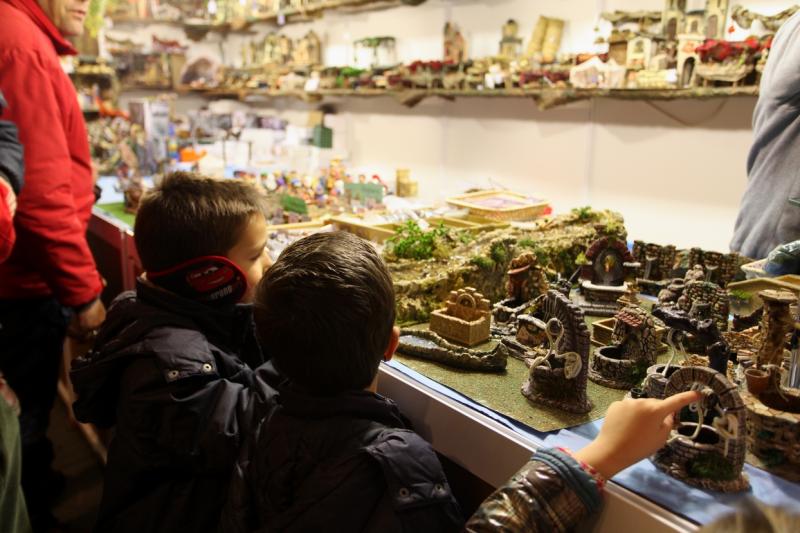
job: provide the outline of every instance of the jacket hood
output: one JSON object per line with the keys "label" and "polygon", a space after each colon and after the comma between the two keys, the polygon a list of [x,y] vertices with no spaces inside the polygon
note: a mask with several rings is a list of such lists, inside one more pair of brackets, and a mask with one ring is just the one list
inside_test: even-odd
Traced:
{"label": "jacket hood", "polygon": [[77,55],[77,51],[71,43],[67,41],[46,14],[36,0],[0,0],[5,2],[26,13],[29,17],[46,35],[50,39],[59,55]]}
{"label": "jacket hood", "polygon": [[[94,423],[101,427],[109,427],[115,423],[118,392],[124,370],[134,358],[151,355],[165,359],[213,359],[211,344],[222,349],[239,353],[242,346],[249,341],[253,330],[251,305],[238,305],[222,310],[213,309],[149,285],[139,279],[136,292],[123,292],[112,304],[92,350],[85,356],[74,360],[70,376],[78,396],[74,406],[77,419]],[[243,361],[254,369],[262,361]],[[174,334],[174,330],[183,330],[181,335]]]}

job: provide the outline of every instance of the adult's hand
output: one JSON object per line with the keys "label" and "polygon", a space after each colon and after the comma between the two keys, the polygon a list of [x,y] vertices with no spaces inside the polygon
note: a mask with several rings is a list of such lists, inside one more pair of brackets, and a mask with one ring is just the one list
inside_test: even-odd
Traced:
{"label": "adult's hand", "polygon": [[612,403],[607,412],[605,420],[598,436],[587,446],[574,454],[575,458],[589,464],[608,480],[623,469],[653,454],[666,443],[674,424],[674,414],[690,404],[701,400],[703,396],[699,392],[689,391],[671,396],[663,400],[651,399],[628,399]]}
{"label": "adult's hand", "polygon": [[97,331],[104,321],[106,314],[106,308],[99,298],[75,314],[68,329],[68,334],[73,337],[82,340],[89,340],[93,339]]}
{"label": "adult's hand", "polygon": [[2,188],[4,194],[0,195],[1,196],[5,196],[5,200],[12,218],[16,211],[17,203],[16,196],[14,192],[9,183],[7,183],[4,179],[0,179],[0,188]]}

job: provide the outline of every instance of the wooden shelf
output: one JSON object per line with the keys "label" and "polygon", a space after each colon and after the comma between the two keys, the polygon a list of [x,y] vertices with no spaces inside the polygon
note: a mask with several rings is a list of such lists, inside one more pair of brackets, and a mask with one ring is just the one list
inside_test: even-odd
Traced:
{"label": "wooden shelf", "polygon": [[221,23],[216,23],[209,21],[205,24],[188,24],[183,20],[177,20],[114,16],[110,17],[113,23],[118,24],[143,25],[160,24],[200,30],[204,28],[208,31],[224,33],[249,32],[249,27],[254,24],[264,23],[271,24],[278,24],[282,17],[282,24],[286,24],[307,21],[321,16],[326,11],[343,9],[356,10],[390,8],[405,5],[401,0],[320,0],[302,8],[289,8],[279,12],[271,12],[263,15]]}
{"label": "wooden shelf", "polygon": [[717,98],[742,97],[753,97],[758,95],[758,88],[754,86],[742,87],[673,89],[597,89],[551,88],[477,90],[469,89],[452,90],[446,89],[408,89],[392,90],[368,88],[358,89],[326,89],[317,91],[228,88],[193,89],[186,87],[175,90],[182,94],[197,94],[212,98],[232,98],[240,100],[246,100],[254,98],[294,98],[309,102],[318,102],[326,98],[364,98],[393,97],[404,105],[412,107],[427,98],[436,97],[452,100],[459,98],[528,98],[534,100],[541,109],[549,109],[573,102],[595,98],[607,98],[625,100],[659,101],[674,100],[703,100]]}

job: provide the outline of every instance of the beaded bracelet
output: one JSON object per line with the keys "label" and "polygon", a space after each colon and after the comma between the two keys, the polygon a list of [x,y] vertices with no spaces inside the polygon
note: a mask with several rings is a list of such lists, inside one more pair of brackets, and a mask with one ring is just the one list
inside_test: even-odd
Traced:
{"label": "beaded bracelet", "polygon": [[588,474],[593,478],[599,491],[603,491],[607,480],[593,467],[587,463],[576,458],[571,450],[561,447],[557,447],[556,449],[569,456],[578,463],[582,470]]}

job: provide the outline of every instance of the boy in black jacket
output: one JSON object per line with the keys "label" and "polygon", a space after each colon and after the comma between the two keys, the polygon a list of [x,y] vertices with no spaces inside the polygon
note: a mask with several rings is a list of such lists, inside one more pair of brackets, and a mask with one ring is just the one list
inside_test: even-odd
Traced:
{"label": "boy in black jacket", "polygon": [[224,500],[228,480],[255,405],[268,401],[274,392],[267,384],[271,375],[254,334],[251,301],[254,286],[270,263],[264,251],[267,233],[261,198],[255,189],[236,180],[214,180],[177,172],[164,178],[163,183],[143,198],[135,225],[136,247],[146,272],[137,282],[136,292],[122,293],[112,305],[92,351],[74,362],[71,376],[78,398],[74,406],[77,419],[104,427],[116,426],[109,450],[103,495],[96,531],[198,532],[215,530]]}
{"label": "boy in black jacket", "polygon": [[256,328],[264,350],[286,380],[278,385],[278,396],[258,415],[264,417],[253,438],[246,443],[232,479],[229,496],[220,527],[220,532],[392,532],[505,531],[553,532],[571,530],[585,515],[601,507],[604,479],[660,449],[670,432],[673,412],[699,398],[693,391],[664,400],[628,400],[611,405],[599,437],[576,454],[554,449],[538,451],[507,483],[496,491],[465,524],[432,446],[412,431],[392,401],[376,394],[379,361],[390,359],[398,345],[399,331],[394,325],[395,301],[390,275],[372,245],[348,233],[329,233],[310,236],[288,246],[257,288],[254,311]]}

